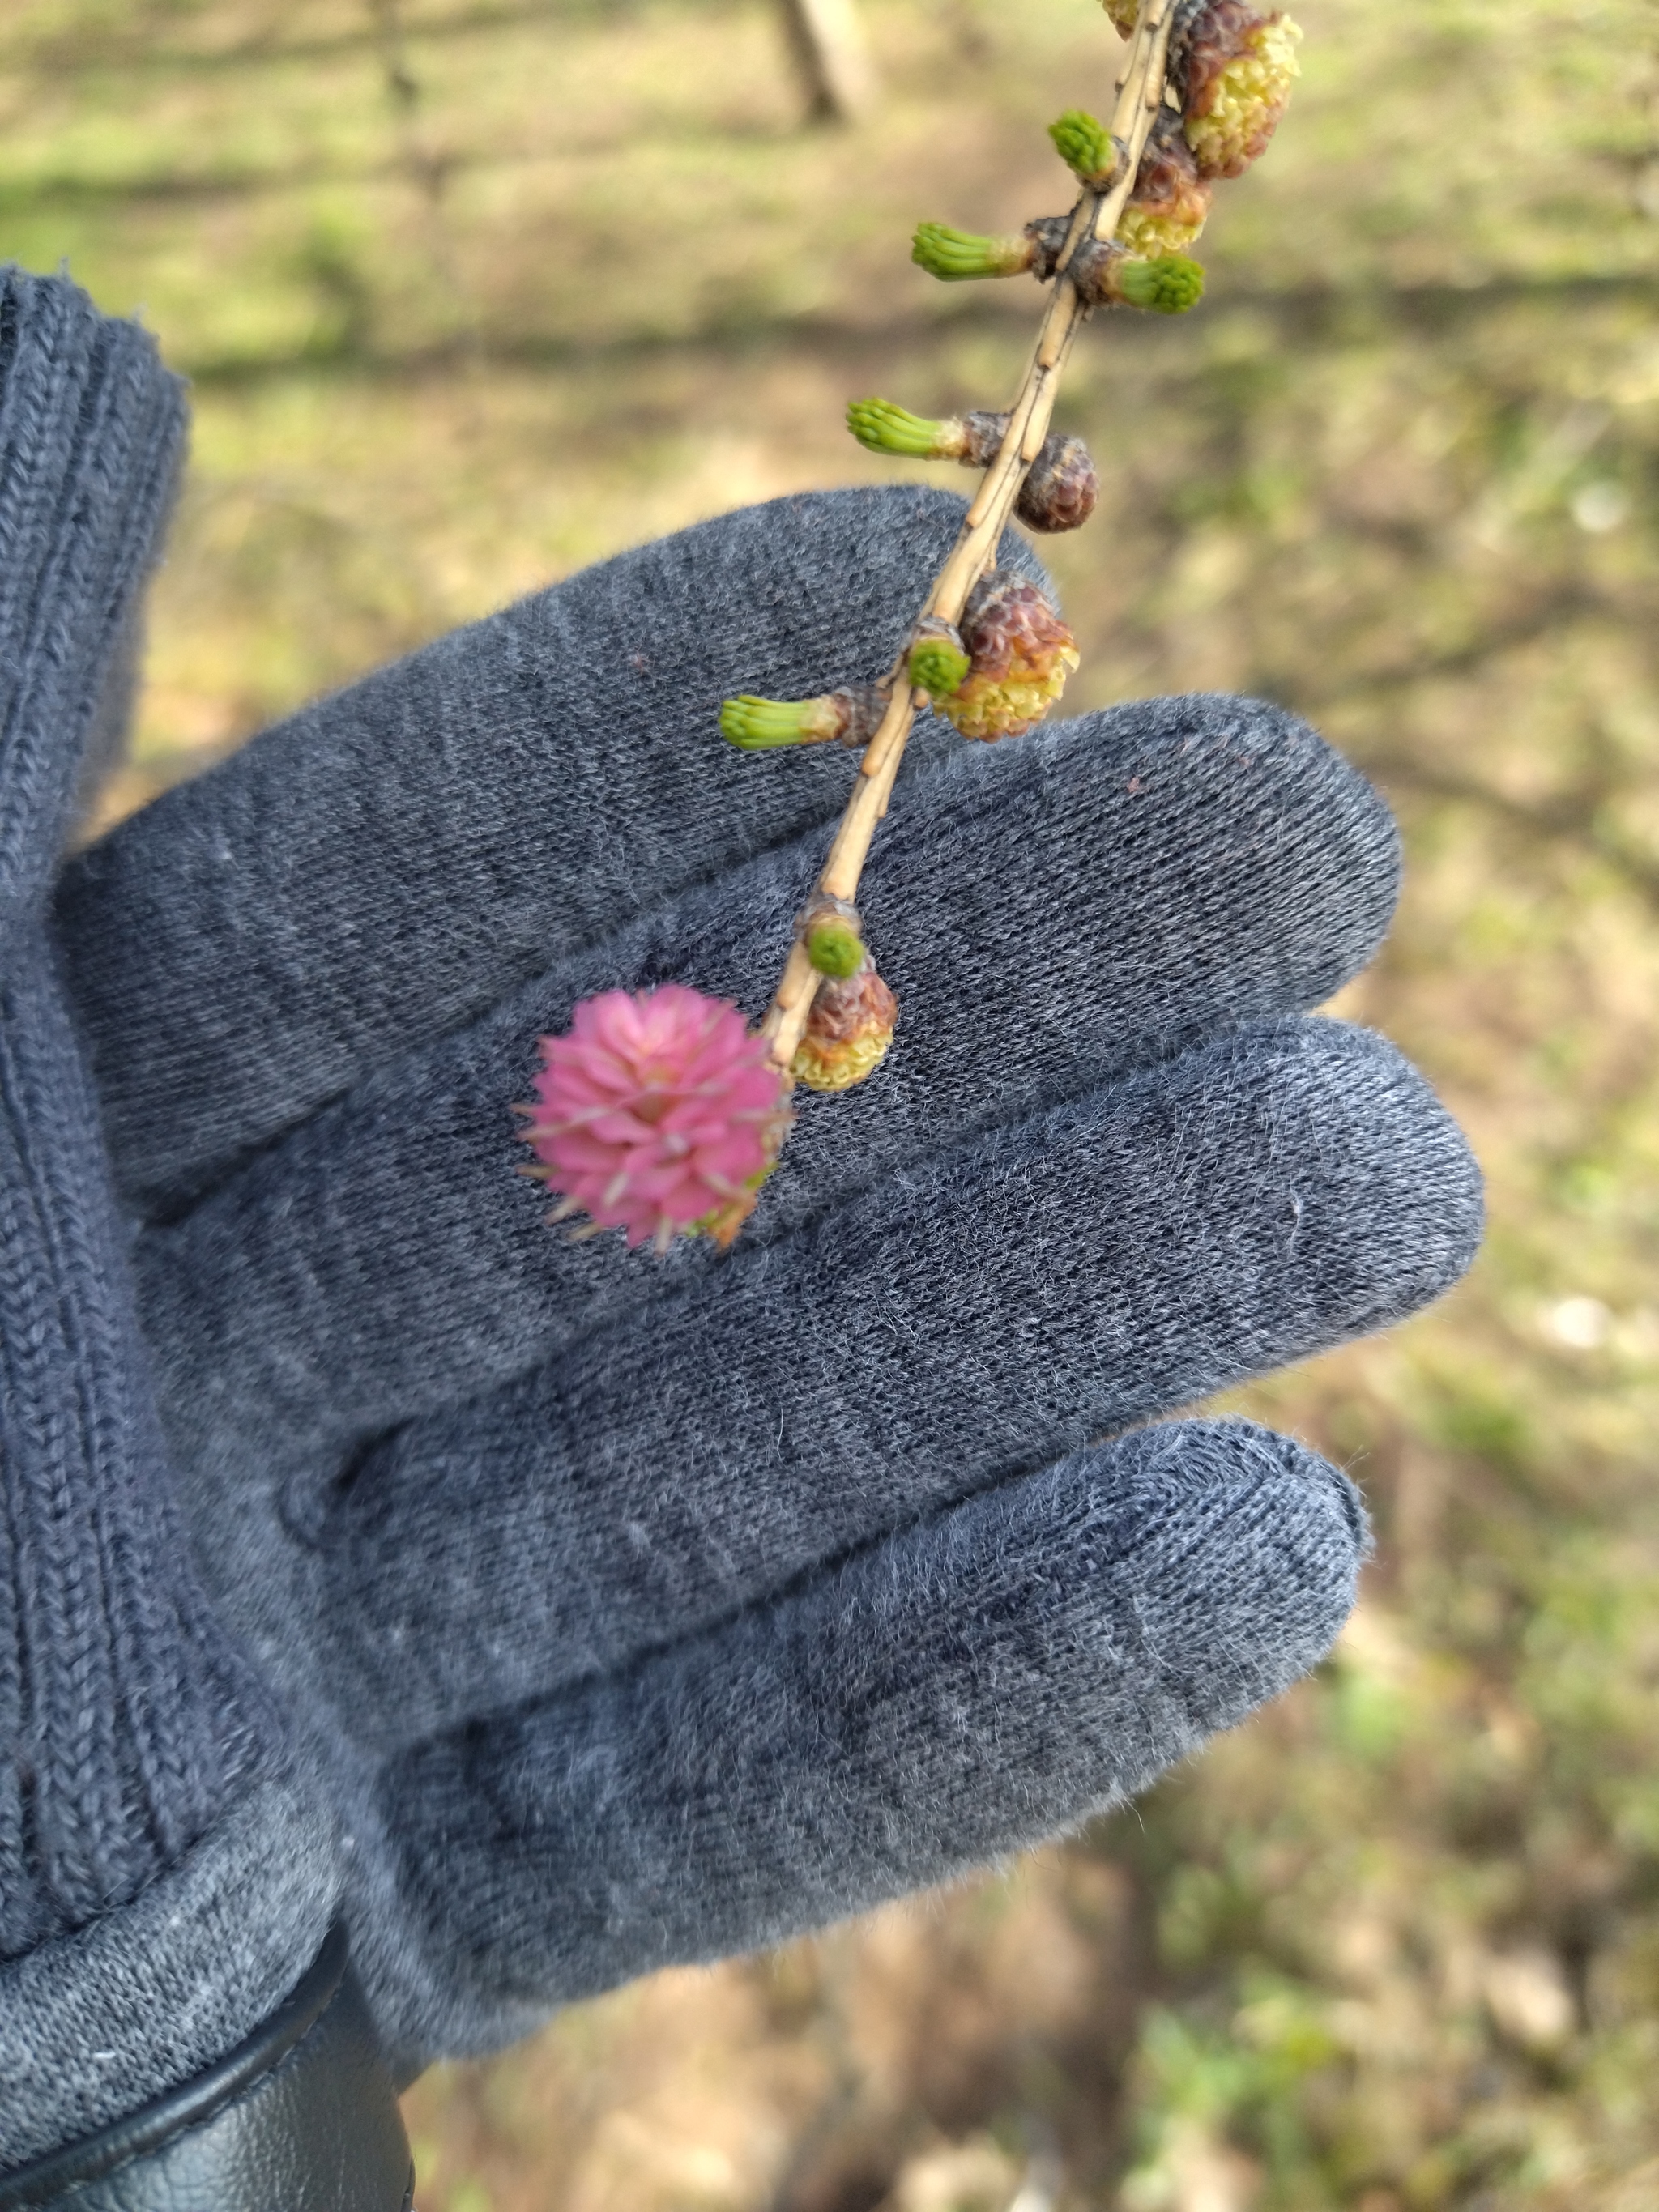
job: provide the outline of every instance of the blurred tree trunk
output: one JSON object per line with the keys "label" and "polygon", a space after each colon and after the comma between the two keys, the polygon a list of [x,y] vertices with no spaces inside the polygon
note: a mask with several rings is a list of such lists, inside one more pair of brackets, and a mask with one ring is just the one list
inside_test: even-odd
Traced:
{"label": "blurred tree trunk", "polygon": [[865,36],[852,0],[781,0],[787,36],[807,99],[810,113],[817,119],[846,123],[857,119],[872,106],[876,89],[874,74]]}

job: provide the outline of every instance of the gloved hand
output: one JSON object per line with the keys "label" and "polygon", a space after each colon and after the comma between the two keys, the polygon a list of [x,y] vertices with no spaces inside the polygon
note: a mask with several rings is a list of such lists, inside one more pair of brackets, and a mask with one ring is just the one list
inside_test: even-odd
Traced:
{"label": "gloved hand", "polygon": [[1118,1802],[1316,1662],[1348,1612],[1366,1528],[1348,1482],[1300,1445],[1237,1420],[1158,1417],[1420,1308],[1462,1272],[1480,1231],[1477,1171],[1425,1084],[1381,1038],[1308,1015],[1372,955],[1396,896],[1397,840],[1378,797],[1309,730],[1272,706],[1213,696],[1139,703],[986,749],[923,728],[860,897],[869,940],[903,1008],[898,1044],[873,1081],[842,1099],[805,1098],[782,1165],[732,1255],[684,1245],[666,1262],[549,1229],[509,1109],[580,998],[674,978],[761,1011],[854,769],[840,750],[739,757],[715,733],[724,694],[804,695],[884,670],[962,512],[956,499],[908,489],[794,498],[726,518],[595,568],[306,711],[122,826],[65,872],[56,928],[135,1240],[139,1299],[202,1575],[271,1685],[343,1833],[348,1923],[380,2029],[403,2068],[509,2040],[561,2002],[661,1965],[762,1944],[997,1857]]}

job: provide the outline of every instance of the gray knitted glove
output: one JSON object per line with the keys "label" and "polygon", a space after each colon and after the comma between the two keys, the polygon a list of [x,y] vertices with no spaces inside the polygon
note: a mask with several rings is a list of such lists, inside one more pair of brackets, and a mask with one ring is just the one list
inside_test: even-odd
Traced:
{"label": "gray knitted glove", "polygon": [[47,931],[48,898],[88,755],[118,722],[140,588],[164,526],[184,430],[183,392],[136,325],[102,319],[73,285],[0,267],[0,2200],[15,2203],[16,2171],[110,2126],[213,2065],[257,2031],[307,1967],[328,1931],[338,1890],[332,1810],[290,1765],[273,1702],[191,1572],[155,1409],[97,1115]]}
{"label": "gray knitted glove", "polygon": [[1118,1802],[1316,1662],[1350,1608],[1365,1522],[1347,1481],[1298,1445],[1237,1420],[1146,1425],[1237,1380],[1400,1319],[1458,1277],[1480,1232],[1477,1171],[1425,1084],[1379,1037],[1305,1016],[1371,957],[1396,895],[1397,840],[1379,799],[1309,730],[1272,707],[1215,696],[1138,704],[989,749],[925,731],[877,848],[860,907],[903,1013],[897,1047],[864,1090],[805,1101],[782,1166],[732,1256],[685,1245],[665,1262],[549,1230],[508,1109],[577,1000],[603,988],[684,980],[760,1011],[853,770],[842,752],[739,757],[714,732],[723,694],[799,696],[882,671],[962,512],[957,500],[908,489],[799,498],[724,519],[586,573],[302,714],[128,823],[68,872],[57,927],[136,1238],[139,1300],[203,1577],[272,1683],[344,1829],[353,1946],[386,2036],[405,2067],[514,2038],[558,2003],[660,1965],[762,1944],[1000,1856]]}

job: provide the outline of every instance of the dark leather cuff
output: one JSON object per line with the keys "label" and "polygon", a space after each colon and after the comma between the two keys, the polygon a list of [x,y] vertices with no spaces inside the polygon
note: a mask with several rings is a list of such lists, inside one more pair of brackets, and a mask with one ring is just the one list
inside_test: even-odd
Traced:
{"label": "dark leather cuff", "polygon": [[349,1968],[346,1935],[337,1927],[298,1987],[260,2030],[207,2073],[131,2118],[0,2179],[0,2212],[411,2212],[413,2166],[392,2081],[365,2002]]}

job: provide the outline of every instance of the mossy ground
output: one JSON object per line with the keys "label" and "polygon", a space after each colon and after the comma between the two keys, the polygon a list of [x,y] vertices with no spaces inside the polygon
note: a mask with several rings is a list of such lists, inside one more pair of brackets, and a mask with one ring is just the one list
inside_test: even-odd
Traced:
{"label": "mossy ground", "polygon": [[[1644,0],[1304,0],[1305,75],[1280,143],[1253,178],[1218,194],[1206,307],[1173,326],[1117,315],[1088,334],[1062,411],[1102,466],[1100,517],[1050,550],[1085,658],[1073,702],[1209,685],[1261,690],[1311,714],[1383,784],[1406,823],[1411,876],[1390,949],[1340,1010],[1384,1028],[1421,1062],[1470,1128],[1490,1177],[1492,1237],[1470,1282],[1421,1322],[1243,1395],[1347,1463],[1372,1498],[1381,1544],[1356,1623],[1321,1676],[1112,1823],[981,1884],[758,1961],[673,1975],[570,2012],[518,2054],[433,2076],[410,2097],[427,2212],[1004,2211],[1011,2201],[1137,2212],[1652,2212],[1659,2204],[1659,59]],[[109,307],[142,307],[196,387],[196,457],[154,623],[138,755],[108,799],[129,806],[304,696],[596,556],[716,510],[799,486],[894,476],[840,429],[848,398],[879,389],[928,414],[1005,404],[1036,304],[1030,287],[932,288],[907,258],[918,217],[1000,232],[1066,199],[1044,125],[1104,96],[1110,37],[1090,0],[864,0],[887,87],[880,118],[854,134],[800,134],[774,19],[759,0],[406,0],[401,54],[368,0],[14,0],[0,28],[0,248],[39,268],[64,258]]]}

